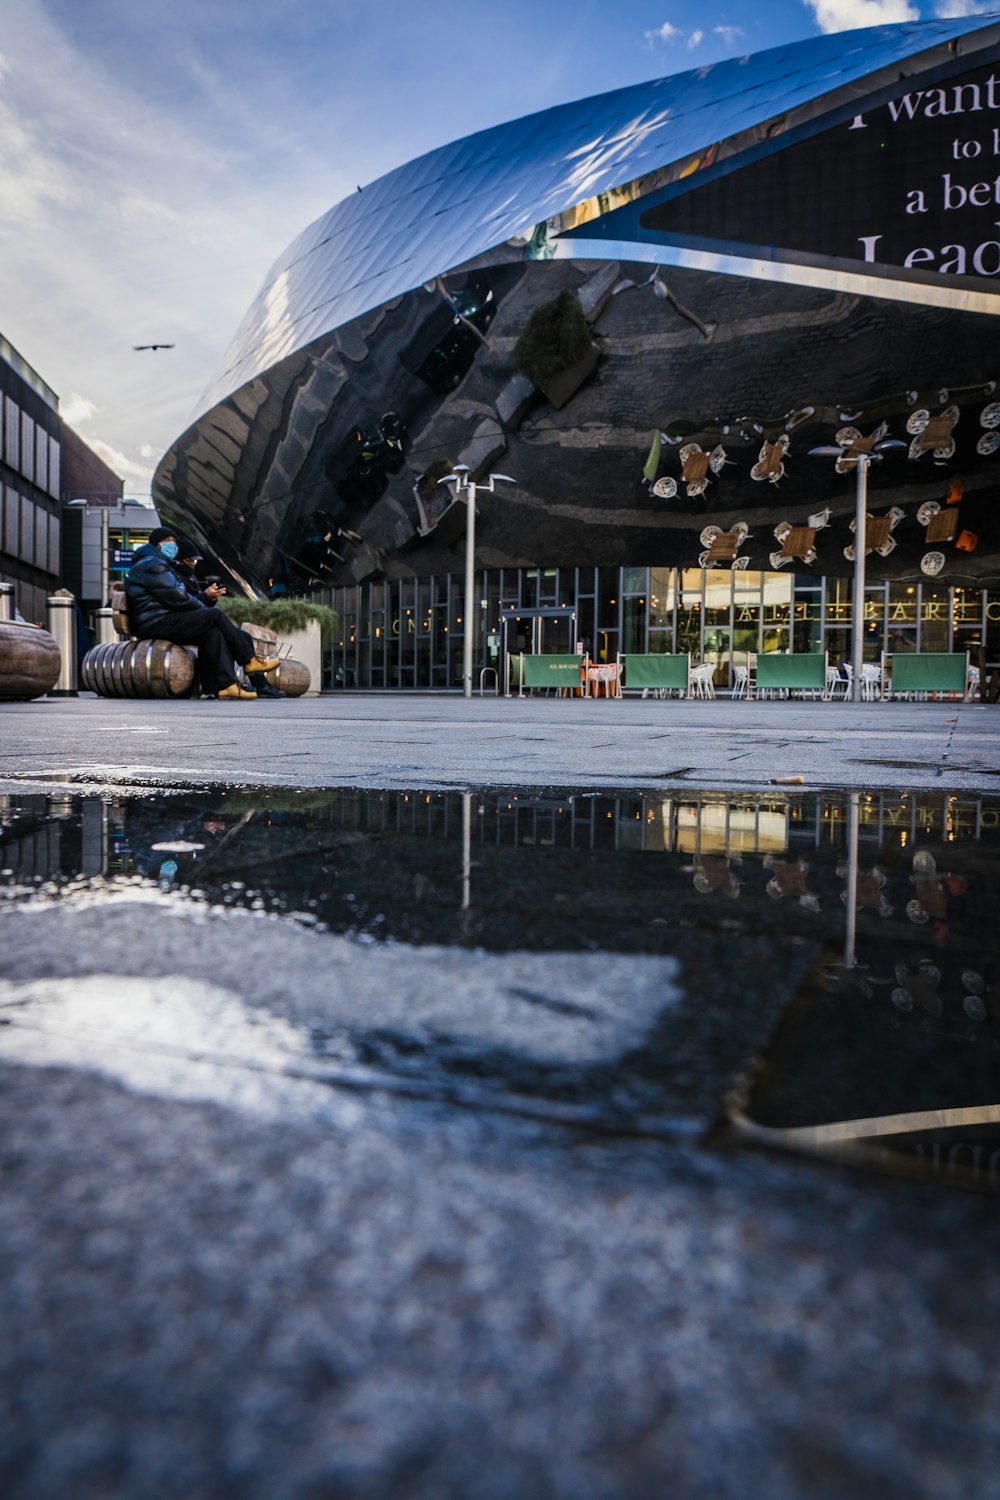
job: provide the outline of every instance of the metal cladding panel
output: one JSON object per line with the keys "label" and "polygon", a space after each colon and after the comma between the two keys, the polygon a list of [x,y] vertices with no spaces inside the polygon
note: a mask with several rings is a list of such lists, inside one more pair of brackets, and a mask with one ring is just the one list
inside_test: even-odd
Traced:
{"label": "metal cladding panel", "polygon": [[835,93],[844,94],[893,64],[996,25],[995,18],[962,18],[901,24],[814,38],[560,106],[479,133],[429,153],[379,179],[337,205],[301,233],[273,265],[230,345],[219,373],[197,408],[201,413],[306,342],[541,223],[657,168],[684,161],[718,142]]}

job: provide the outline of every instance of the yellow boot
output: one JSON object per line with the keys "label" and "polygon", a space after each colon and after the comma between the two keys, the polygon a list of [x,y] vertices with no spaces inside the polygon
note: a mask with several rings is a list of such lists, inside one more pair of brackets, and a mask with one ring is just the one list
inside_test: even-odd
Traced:
{"label": "yellow boot", "polygon": [[245,673],[263,673],[272,670],[278,666],[279,662],[279,658],[262,657],[256,655],[247,663],[242,667]]}
{"label": "yellow boot", "polygon": [[245,689],[238,683],[235,682],[218,692],[217,696],[219,700],[240,699],[256,699],[257,695],[256,692]]}

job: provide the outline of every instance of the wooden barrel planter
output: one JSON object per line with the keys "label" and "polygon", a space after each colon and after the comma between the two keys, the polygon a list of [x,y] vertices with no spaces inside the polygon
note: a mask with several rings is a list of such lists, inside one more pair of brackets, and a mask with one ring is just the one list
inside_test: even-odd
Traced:
{"label": "wooden barrel planter", "polygon": [[85,655],[81,668],[81,686],[102,696],[117,697],[173,699],[190,695],[194,684],[195,666],[194,657],[185,647],[162,640],[129,640],[112,644],[95,646]]}
{"label": "wooden barrel planter", "polygon": [[291,658],[282,658],[276,667],[265,674],[268,683],[284,692],[287,696],[296,697],[305,694],[309,689],[311,682],[311,674],[308,666]]}
{"label": "wooden barrel planter", "polygon": [[0,625],[0,699],[28,701],[45,695],[54,687],[61,671],[61,655],[55,640],[49,632],[34,626],[12,621],[2,621]]}

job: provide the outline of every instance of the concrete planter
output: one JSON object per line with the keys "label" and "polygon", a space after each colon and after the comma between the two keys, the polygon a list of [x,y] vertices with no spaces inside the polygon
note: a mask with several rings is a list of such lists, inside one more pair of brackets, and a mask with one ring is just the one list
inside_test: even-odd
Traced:
{"label": "concrete planter", "polygon": [[[309,689],[302,696],[307,697],[317,697],[322,684],[322,643],[319,637],[319,619],[311,619],[304,630],[287,631],[279,637],[283,656],[286,652],[309,668]],[[287,652],[290,645],[292,652]]]}
{"label": "concrete planter", "polygon": [[320,626],[318,621],[312,619],[304,630],[292,633],[285,633],[279,637],[283,655],[291,647],[289,655],[309,668],[311,682],[305,696],[318,696],[322,682],[322,651]]}
{"label": "concrete planter", "polygon": [[595,371],[600,355],[600,346],[592,342],[586,354],[546,382],[542,389],[547,400],[557,409],[563,408],[581,386]]}

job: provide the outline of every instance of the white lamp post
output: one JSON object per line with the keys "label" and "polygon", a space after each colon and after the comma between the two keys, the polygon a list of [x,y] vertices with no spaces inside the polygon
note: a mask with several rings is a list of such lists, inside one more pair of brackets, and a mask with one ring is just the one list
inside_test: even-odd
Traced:
{"label": "white lamp post", "polygon": [[508,476],[493,473],[486,481],[479,484],[469,479],[469,466],[458,464],[453,472],[439,480],[441,485],[454,484],[456,498],[464,497],[467,508],[465,587],[465,625],[463,643],[463,690],[465,698],[472,698],[472,675],[473,641],[475,614],[474,605],[475,539],[475,506],[477,489],[482,488],[494,494],[496,481],[512,485],[517,482]]}
{"label": "white lamp post", "polygon": [[863,660],[864,608],[868,469],[871,462],[881,462],[884,451],[907,446],[899,440],[888,439],[875,444],[869,452],[851,446],[827,445],[809,450],[811,456],[827,456],[855,463],[857,468],[855,531],[855,561],[852,620],[852,673],[851,696],[853,702],[862,702],[862,687],[861,676]]}

